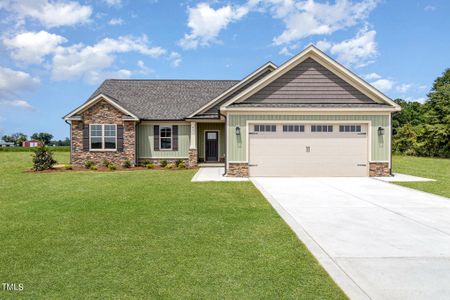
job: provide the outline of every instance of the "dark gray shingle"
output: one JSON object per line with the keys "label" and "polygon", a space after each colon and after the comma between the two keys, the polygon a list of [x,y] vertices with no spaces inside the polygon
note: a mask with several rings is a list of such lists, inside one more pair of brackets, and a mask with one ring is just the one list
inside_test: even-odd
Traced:
{"label": "dark gray shingle", "polygon": [[118,80],[113,79],[109,80],[105,80],[95,92],[91,96],[89,100],[100,94],[104,94],[141,119],[146,120],[182,120],[219,95],[239,82],[238,80]]}

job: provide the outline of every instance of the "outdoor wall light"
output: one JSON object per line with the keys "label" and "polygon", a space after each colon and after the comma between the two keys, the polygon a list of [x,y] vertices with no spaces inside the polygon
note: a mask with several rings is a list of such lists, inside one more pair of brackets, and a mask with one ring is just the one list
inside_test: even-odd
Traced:
{"label": "outdoor wall light", "polygon": [[241,133],[239,125],[238,127],[237,125],[235,129],[236,131],[236,135],[238,135],[238,137]]}
{"label": "outdoor wall light", "polygon": [[384,136],[384,128],[382,127],[378,127],[378,135],[382,136],[383,134]]}

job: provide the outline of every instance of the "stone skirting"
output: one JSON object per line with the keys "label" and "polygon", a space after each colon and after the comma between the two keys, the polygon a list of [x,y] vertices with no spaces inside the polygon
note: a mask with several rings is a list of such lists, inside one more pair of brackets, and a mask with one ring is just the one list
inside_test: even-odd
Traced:
{"label": "stone skirting", "polygon": [[[105,159],[119,166],[128,160],[133,166],[135,162],[135,121],[124,121],[123,118],[124,114],[105,101],[100,101],[86,110],[80,115],[82,119],[81,121],[72,121],[71,126],[71,135],[72,139],[71,144],[71,164],[78,166],[84,166],[86,161],[92,161],[99,166]],[[123,149],[115,151],[90,151],[84,147],[83,142],[84,137],[83,134],[84,127],[90,124],[110,124],[123,125]]]}
{"label": "stone skirting", "polygon": [[373,162],[369,163],[369,176],[373,177],[376,176],[390,176],[389,164],[386,162]]}
{"label": "stone skirting", "polygon": [[187,166],[190,168],[197,167],[198,163],[198,150],[196,149],[189,149],[189,154],[188,152],[189,157],[188,159]]}
{"label": "stone skirting", "polygon": [[249,168],[247,163],[229,163],[228,165],[227,176],[232,177],[248,177],[249,175]]}

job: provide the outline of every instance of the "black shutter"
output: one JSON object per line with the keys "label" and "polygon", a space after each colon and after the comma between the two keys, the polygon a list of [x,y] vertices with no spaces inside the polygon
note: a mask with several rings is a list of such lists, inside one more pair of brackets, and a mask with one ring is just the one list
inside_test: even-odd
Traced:
{"label": "black shutter", "polygon": [[89,151],[89,124],[85,124],[83,130],[83,151]]}
{"label": "black shutter", "polygon": [[159,145],[159,125],[154,125],[154,151],[158,151],[160,150]]}
{"label": "black shutter", "polygon": [[124,126],[122,125],[117,125],[117,151],[122,152],[123,152],[124,148],[123,140]]}
{"label": "black shutter", "polygon": [[173,125],[172,128],[172,144],[173,142],[172,149],[174,151],[178,151],[178,125]]}

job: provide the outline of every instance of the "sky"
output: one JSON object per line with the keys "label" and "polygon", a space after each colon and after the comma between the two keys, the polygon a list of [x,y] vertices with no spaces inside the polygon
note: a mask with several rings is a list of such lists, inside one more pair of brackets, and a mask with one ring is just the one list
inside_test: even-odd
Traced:
{"label": "sky", "polygon": [[0,135],[22,132],[29,135],[35,132],[49,132],[59,140],[69,136],[69,126],[62,121],[63,116],[87,100],[105,78],[170,79],[241,79],[268,61],[280,65],[310,44],[315,45],[392,98],[424,102],[435,78],[450,66],[450,0],[328,0],[252,0],[230,1],[120,0],[75,1],[51,0],[0,0]]}

